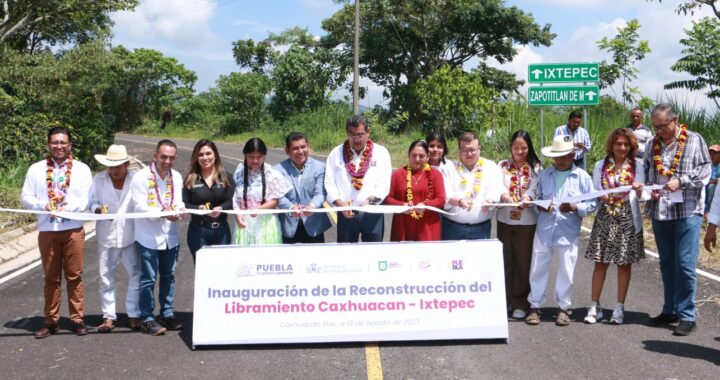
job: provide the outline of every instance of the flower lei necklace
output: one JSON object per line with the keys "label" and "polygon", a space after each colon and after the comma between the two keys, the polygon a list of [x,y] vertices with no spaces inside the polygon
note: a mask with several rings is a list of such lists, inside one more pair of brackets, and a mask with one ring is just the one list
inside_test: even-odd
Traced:
{"label": "flower lei necklace", "polygon": [[348,140],[347,139],[343,145],[343,156],[346,169],[352,178],[352,185],[356,190],[360,190],[363,185],[363,179],[369,167],[371,161],[374,144],[372,140],[368,139],[364,150],[361,156],[357,171],[352,162],[353,153]]}
{"label": "flower lei necklace", "polygon": [[153,207],[157,206],[156,199],[159,204],[161,209],[165,209],[167,207],[174,210],[174,197],[173,180],[172,171],[169,172],[169,179],[166,184],[166,190],[164,194],[165,203],[161,198],[157,184],[157,178],[155,173],[156,167],[155,163],[151,163],[149,169],[151,174],[148,178],[148,186],[149,190],[154,190],[148,192],[148,206]]}
{"label": "flower lei necklace", "polygon": [[54,210],[56,206],[62,201],[70,184],[71,173],[73,164],[73,159],[72,154],[69,154],[65,163],[65,170],[64,179],[62,176],[58,178],[58,188],[59,192],[56,192],[53,187],[53,179],[54,161],[50,155],[47,156],[46,162],[47,166],[46,173],[46,180],[48,191],[48,197],[51,210]]}
{"label": "flower lei necklace", "polygon": [[[426,163],[423,168],[422,171],[425,175],[428,182],[428,190],[426,194],[425,201],[426,202],[432,199],[434,191],[433,190],[433,184],[431,176],[431,170],[430,165]],[[412,171],[409,166],[405,166],[407,173],[407,201],[409,206],[413,205],[412,178]],[[421,219],[423,215],[417,213],[414,209],[410,214],[411,217],[417,220]]]}
{"label": "flower lei necklace", "polygon": [[[632,165],[624,164],[621,169],[619,175],[616,171],[614,161],[607,158],[604,161],[601,173],[601,185],[603,189],[609,189],[632,184],[635,177],[635,169]],[[617,217],[618,212],[621,207],[623,200],[629,192],[624,192],[622,193],[613,193],[608,195],[610,201],[604,205],[607,211],[607,212]]]}
{"label": "flower lei necklace", "polygon": [[[473,183],[472,188],[466,191],[466,198],[473,199],[480,193],[481,188],[482,172],[484,161],[482,158],[479,158],[477,162],[471,171],[471,173],[474,173],[474,179]],[[467,187],[467,181],[463,174],[462,170],[463,166],[462,162],[458,162],[456,168],[459,174],[461,179],[460,184],[463,188]]]}
{"label": "flower lei necklace", "polygon": [[501,167],[508,171],[511,176],[510,181],[509,193],[511,194],[514,203],[518,203],[519,201],[527,190],[530,182],[530,167],[527,162],[522,165],[520,169],[516,167],[513,159],[502,162]]}
{"label": "flower lei necklace", "polygon": [[653,139],[653,157],[655,166],[659,174],[664,176],[671,177],[674,175],[680,163],[680,159],[683,153],[685,144],[687,139],[687,126],[681,123],[680,128],[680,136],[677,138],[678,144],[669,170],[665,168],[661,159],[661,154],[660,139],[656,138]]}

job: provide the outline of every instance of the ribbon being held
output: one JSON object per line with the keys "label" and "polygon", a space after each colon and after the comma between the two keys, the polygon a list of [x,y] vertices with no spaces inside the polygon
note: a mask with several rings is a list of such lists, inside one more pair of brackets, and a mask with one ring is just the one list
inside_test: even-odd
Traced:
{"label": "ribbon being held", "polygon": [[[158,218],[186,214],[205,215],[214,212],[213,210],[182,210],[151,212],[142,213],[98,214],[89,213],[40,211],[4,208],[0,208],[0,212],[8,212],[25,214],[52,215],[63,218],[84,221],[111,220],[119,218],[131,219],[150,218]],[[428,206],[410,206],[368,205],[364,206],[329,207],[318,209],[313,209],[313,212],[323,212],[328,213],[332,212],[357,211],[371,213],[403,213],[412,209],[425,209],[449,216],[454,214],[437,208]],[[559,199],[532,201],[532,203],[545,208],[552,204],[575,203],[609,194],[627,192],[632,190],[632,186],[622,186],[615,188],[593,192],[578,196]],[[297,210],[287,209],[257,209],[253,210],[223,210],[219,212],[230,214],[252,215],[293,213]],[[489,203],[482,206],[499,207],[517,207],[521,203]],[[663,190],[663,185],[644,186],[643,190]]]}

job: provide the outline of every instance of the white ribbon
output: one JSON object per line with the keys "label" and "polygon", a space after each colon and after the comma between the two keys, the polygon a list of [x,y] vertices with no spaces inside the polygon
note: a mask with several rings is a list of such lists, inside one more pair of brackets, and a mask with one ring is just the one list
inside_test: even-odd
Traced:
{"label": "white ribbon", "polygon": [[[185,214],[206,215],[217,211],[211,210],[198,210],[192,209],[135,213],[99,214],[80,212],[52,211],[41,211],[17,209],[0,208],[0,212],[7,212],[24,214],[51,215],[67,219],[83,221],[95,221],[121,219],[157,218]],[[324,213],[352,211],[380,214],[389,213],[393,214],[406,212],[413,209],[419,209],[432,211],[446,215],[457,215],[431,206],[413,206],[368,205],[364,206],[329,207],[305,210],[314,213],[320,212]],[[551,204],[576,203],[614,193],[632,191],[632,186],[622,186],[615,188],[597,191],[572,197],[544,200],[537,200],[530,202],[544,208],[548,208]],[[256,209],[254,210],[220,210],[219,212],[228,214],[253,215],[282,214],[302,212],[304,210],[278,209]],[[498,207],[517,207],[522,203],[482,203],[481,206]],[[643,190],[663,190],[663,185],[644,186]]]}

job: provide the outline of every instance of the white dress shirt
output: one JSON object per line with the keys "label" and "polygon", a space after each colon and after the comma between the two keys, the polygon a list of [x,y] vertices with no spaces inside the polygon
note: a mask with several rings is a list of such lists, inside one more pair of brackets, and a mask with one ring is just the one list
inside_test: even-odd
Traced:
{"label": "white dress shirt", "polygon": [[[120,214],[133,212],[130,188],[135,171],[129,171],[124,181],[122,190],[118,190],[114,188],[111,178],[107,171],[103,171],[95,176],[90,192],[89,208],[92,213],[99,207],[106,206],[108,214]],[[117,218],[113,220],[96,221],[96,231],[98,243],[103,247],[112,248],[122,248],[130,245],[135,241],[134,228],[134,220],[130,219]]]}
{"label": "white dress shirt", "polygon": [[[131,185],[132,206],[135,212],[156,212],[163,211],[159,200],[165,201],[166,186],[171,176],[162,177],[156,172],[153,164],[138,171],[134,176]],[[159,250],[171,249],[179,245],[178,229],[176,223],[164,218],[141,218],[135,220],[135,241],[147,248]],[[182,175],[174,169],[171,172],[173,184],[174,199],[171,204],[180,210],[185,208],[182,198]],[[150,206],[148,196],[150,192],[154,193],[156,189],[148,187],[154,171],[160,199],[154,198],[155,206]]]}
{"label": "white dress shirt", "polygon": [[[329,155],[326,162],[325,178],[324,182],[327,193],[327,201],[334,206],[335,200],[352,201],[352,205],[360,205],[370,197],[377,197],[380,204],[389,193],[392,170],[389,152],[386,148],[374,142],[370,165],[363,179],[362,189],[356,190],[352,184],[352,178],[345,167],[342,144],[334,148]],[[352,163],[357,169],[362,153],[357,154],[353,151],[353,158]]]}
{"label": "white dress shirt", "polygon": [[[21,202],[26,209],[40,211],[44,211],[49,202],[47,182],[47,161],[43,160],[33,164],[28,170],[21,194]],[[92,181],[92,175],[88,166],[77,160],[73,160],[70,177],[70,184],[63,199],[65,211],[72,212],[82,212],[87,208],[89,191]],[[47,231],[64,231],[82,227],[84,222],[70,219],[56,219],[52,222],[50,215],[38,215],[38,230],[42,232]],[[64,165],[67,161],[59,165],[53,160],[55,177],[65,173]],[[56,186],[55,191],[59,191]]]}
{"label": "white dress shirt", "polygon": [[[496,163],[483,157],[483,164],[480,190],[472,199],[473,207],[467,211],[458,206],[452,206],[446,201],[446,211],[457,214],[443,216],[457,223],[466,224],[477,224],[492,219],[495,210],[490,209],[486,212],[482,210],[481,204],[485,201],[492,202],[498,202],[504,190],[502,175],[500,168]],[[475,180],[475,174],[458,161],[455,168],[450,174],[446,181],[446,199],[448,200],[454,197],[465,198],[468,191],[471,191]],[[460,178],[465,178],[466,184],[462,186]],[[459,164],[460,170],[456,169]]]}

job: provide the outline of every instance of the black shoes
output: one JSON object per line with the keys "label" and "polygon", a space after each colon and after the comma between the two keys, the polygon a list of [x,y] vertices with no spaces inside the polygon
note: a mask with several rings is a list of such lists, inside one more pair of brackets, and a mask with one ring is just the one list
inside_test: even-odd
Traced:
{"label": "black shoes", "polygon": [[650,326],[663,326],[678,322],[679,319],[677,315],[672,314],[666,314],[662,313],[656,316],[657,317],[650,318],[649,323]]}
{"label": "black shoes", "polygon": [[687,321],[681,320],[678,325],[674,330],[673,334],[679,336],[687,336],[691,334],[696,328],[696,323],[692,321]]}
{"label": "black shoes", "polygon": [[150,320],[150,321],[142,323],[142,327],[141,328],[142,332],[143,332],[149,335],[156,336],[162,335],[166,332],[166,328],[165,328],[161,326],[154,320]]}
{"label": "black shoes", "polygon": [[182,330],[184,326],[183,323],[178,320],[174,317],[160,317],[158,318],[157,319],[158,323],[163,326],[168,330],[173,331]]}

